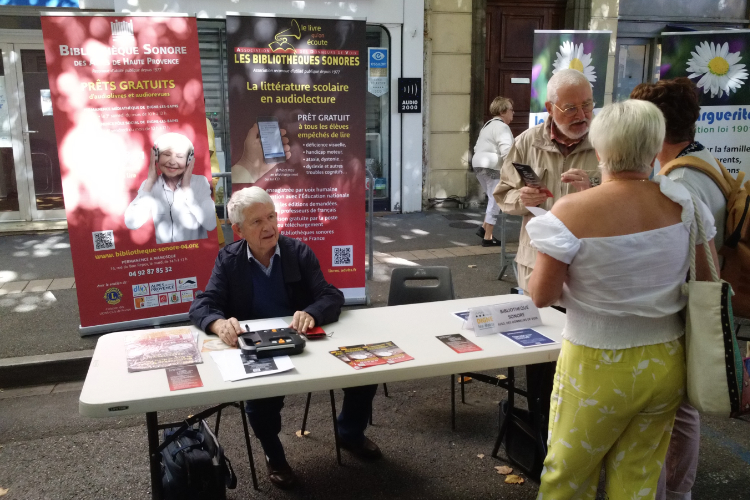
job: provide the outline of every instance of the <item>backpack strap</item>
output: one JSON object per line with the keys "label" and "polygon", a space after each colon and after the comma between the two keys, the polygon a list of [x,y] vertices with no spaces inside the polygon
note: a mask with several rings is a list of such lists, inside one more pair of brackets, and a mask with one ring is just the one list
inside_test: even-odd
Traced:
{"label": "backpack strap", "polygon": [[685,167],[700,171],[712,179],[719,188],[727,201],[734,191],[738,188],[741,183],[741,178],[739,183],[734,179],[721,162],[715,159],[720,168],[721,174],[712,166],[699,158],[691,156],[685,156],[672,160],[662,167],[658,174],[666,176],[672,171],[676,169]]}

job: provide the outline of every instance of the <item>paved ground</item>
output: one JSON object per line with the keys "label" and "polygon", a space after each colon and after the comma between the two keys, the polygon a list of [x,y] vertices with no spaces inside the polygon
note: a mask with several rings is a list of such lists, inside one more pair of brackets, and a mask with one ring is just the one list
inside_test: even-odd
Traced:
{"label": "paved ground", "polygon": [[[303,412],[304,394],[287,397],[282,436],[291,464],[298,472],[303,487],[288,493],[273,489],[260,469],[260,492],[253,491],[241,433],[241,423],[237,410],[226,410],[220,437],[240,479],[239,487],[227,495],[231,499],[249,498],[376,499],[384,498],[437,499],[534,499],[537,487],[531,480],[520,486],[505,484],[492,467],[506,463],[490,458],[497,422],[497,402],[504,397],[504,391],[484,384],[467,385],[467,404],[458,406],[458,430],[450,431],[449,377],[443,377],[390,384],[388,399],[379,391],[375,401],[374,426],[367,432],[384,450],[384,460],[369,465],[345,454],[343,468],[336,464],[327,394],[314,393],[307,439],[295,437]],[[149,499],[144,417],[123,417],[119,419],[89,419],[78,416],[79,382],[0,391],[0,489],[10,490],[3,499]],[[473,233],[483,219],[478,211],[432,211],[425,213],[376,217],[374,236],[378,260],[374,268],[374,280],[368,283],[373,307],[386,305],[389,269],[397,265],[450,265],[457,296],[466,297],[507,293],[514,283],[512,277],[497,282],[499,255],[477,253],[479,240]],[[24,291],[0,295],[0,357],[80,350],[92,349],[97,338],[80,339],[77,333],[77,301],[74,288],[38,292]],[[703,422],[700,469],[693,496],[697,499],[738,500],[750,498],[750,435],[747,421],[707,418]],[[73,277],[66,234],[0,237],[0,283],[14,282]],[[180,420],[191,410],[161,414],[164,419]],[[509,241],[517,240],[518,224],[514,225]],[[256,463],[262,456],[255,446]],[[463,249],[471,254],[457,257]]]}

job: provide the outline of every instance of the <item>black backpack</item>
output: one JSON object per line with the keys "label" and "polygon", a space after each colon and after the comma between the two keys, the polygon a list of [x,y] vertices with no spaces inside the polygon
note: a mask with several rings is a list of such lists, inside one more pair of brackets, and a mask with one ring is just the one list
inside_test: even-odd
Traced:
{"label": "black backpack", "polygon": [[216,437],[203,419],[194,427],[165,429],[161,452],[162,464],[162,485],[165,500],[222,500],[226,498],[226,488],[232,489],[236,487],[237,480],[231,465]]}

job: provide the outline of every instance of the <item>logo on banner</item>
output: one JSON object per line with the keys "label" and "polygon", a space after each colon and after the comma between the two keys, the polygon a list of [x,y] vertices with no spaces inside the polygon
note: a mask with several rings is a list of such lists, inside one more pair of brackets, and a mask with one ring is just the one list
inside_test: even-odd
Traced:
{"label": "logo on banner", "polygon": [[149,294],[149,286],[146,284],[138,284],[136,285],[132,285],[132,288],[133,296],[136,297],[144,296]]}
{"label": "logo on banner", "polygon": [[189,278],[182,278],[177,280],[177,289],[178,291],[182,290],[193,289],[197,288],[197,277],[191,277]]}
{"label": "logo on banner", "polygon": [[180,297],[180,292],[173,292],[169,294],[169,303],[172,304],[180,303],[181,302]]}
{"label": "logo on banner", "polygon": [[105,293],[104,298],[108,304],[113,305],[117,304],[121,301],[122,297],[122,292],[117,288],[108,288]]}
{"label": "logo on banner", "polygon": [[161,294],[163,295],[158,295],[158,301],[160,306],[164,306],[169,304],[169,299],[167,294]]}
{"label": "logo on banner", "polygon": [[150,288],[150,294],[157,294],[177,291],[175,285],[175,280],[169,280],[167,281],[155,282],[149,284]]}
{"label": "logo on banner", "polygon": [[292,19],[290,28],[281,31],[274,36],[274,41],[268,44],[272,51],[290,51],[296,54],[296,49],[292,44],[288,42],[288,38],[296,38],[298,41],[301,37],[301,31],[298,22],[294,19]]}
{"label": "logo on banner", "polygon": [[130,22],[124,21],[115,21],[110,23],[112,35],[114,39],[134,38],[133,24],[131,20]]}
{"label": "logo on banner", "polygon": [[143,297],[136,297],[134,300],[134,304],[136,309],[141,309],[145,308],[158,307],[158,296],[147,296]]}
{"label": "logo on banner", "polygon": [[181,296],[182,302],[192,302],[194,297],[193,292],[193,290],[184,290],[181,292]]}

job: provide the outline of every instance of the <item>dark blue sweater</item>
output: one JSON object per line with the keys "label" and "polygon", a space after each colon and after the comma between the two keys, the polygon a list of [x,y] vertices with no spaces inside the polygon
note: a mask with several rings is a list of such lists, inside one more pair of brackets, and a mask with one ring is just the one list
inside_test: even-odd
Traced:
{"label": "dark blue sweater", "polygon": [[[205,291],[197,295],[190,308],[189,316],[192,323],[204,331],[215,320],[233,317],[239,320],[263,319],[253,315],[253,300],[256,292],[251,274],[251,265],[258,266],[247,259],[247,243],[244,239],[228,245],[219,252],[211,277]],[[281,235],[279,239],[281,272],[291,311],[303,310],[315,319],[316,325],[320,326],[337,321],[344,302],[343,292],[325,281],[318,259],[307,245],[297,240]]]}

